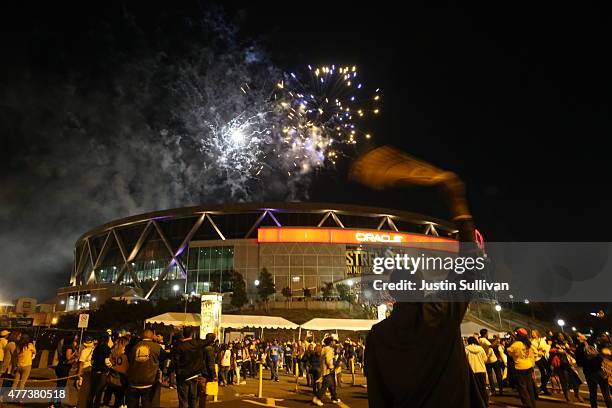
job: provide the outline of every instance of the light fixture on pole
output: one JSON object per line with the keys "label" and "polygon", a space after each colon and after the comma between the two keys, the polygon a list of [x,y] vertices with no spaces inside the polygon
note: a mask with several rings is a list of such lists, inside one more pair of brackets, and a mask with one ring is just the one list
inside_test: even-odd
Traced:
{"label": "light fixture on pole", "polygon": [[257,278],[254,282],[255,287],[256,286],[259,286],[260,282]]}
{"label": "light fixture on pole", "polygon": [[565,325],[565,321],[563,319],[559,319],[558,318],[557,323],[561,328],[562,332],[564,331],[563,329]]}
{"label": "light fixture on pole", "polygon": [[497,304],[495,306],[495,310],[496,310],[498,314],[499,323],[500,331],[502,328],[501,312],[502,308],[501,305]]}

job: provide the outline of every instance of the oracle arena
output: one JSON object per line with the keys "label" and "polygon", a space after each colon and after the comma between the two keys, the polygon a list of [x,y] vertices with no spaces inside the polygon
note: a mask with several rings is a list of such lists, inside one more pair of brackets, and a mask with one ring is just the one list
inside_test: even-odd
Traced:
{"label": "oracle arena", "polygon": [[185,294],[198,294],[206,292],[232,292],[232,272],[239,272],[245,279],[248,296],[254,300],[260,272],[265,269],[272,275],[276,291],[275,297],[281,299],[283,289],[289,288],[293,297],[303,297],[306,289],[313,298],[321,296],[321,288],[327,284],[344,282],[350,285],[371,271],[371,258],[386,251],[399,251],[426,243],[456,243],[456,229],[452,223],[426,216],[397,210],[324,203],[273,203],[257,204],[238,204],[189,207],[153,212],[112,221],[85,232],[77,241],[74,248],[74,260],[69,285],[58,290],[57,301],[60,310],[71,311],[92,308],[111,298],[152,300]]}

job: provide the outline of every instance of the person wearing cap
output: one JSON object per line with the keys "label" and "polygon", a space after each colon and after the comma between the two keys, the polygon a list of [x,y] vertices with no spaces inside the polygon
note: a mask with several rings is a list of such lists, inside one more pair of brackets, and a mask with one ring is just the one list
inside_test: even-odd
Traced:
{"label": "person wearing cap", "polygon": [[4,359],[4,349],[8,343],[7,339],[10,333],[8,330],[4,330],[0,331],[0,367],[2,367]]}
{"label": "person wearing cap", "polygon": [[88,335],[86,335],[83,341],[78,360],[78,376],[77,380],[78,390],[78,395],[77,408],[90,408],[88,404],[89,396],[91,389],[92,359],[94,344],[92,337]]}
{"label": "person wearing cap", "polygon": [[535,360],[537,355],[537,351],[530,341],[527,329],[523,328],[518,328],[515,333],[516,337],[514,342],[508,347],[507,351],[512,357],[514,361],[517,383],[517,390],[524,407],[533,408],[536,406],[535,384],[533,378],[533,369],[535,365]]}

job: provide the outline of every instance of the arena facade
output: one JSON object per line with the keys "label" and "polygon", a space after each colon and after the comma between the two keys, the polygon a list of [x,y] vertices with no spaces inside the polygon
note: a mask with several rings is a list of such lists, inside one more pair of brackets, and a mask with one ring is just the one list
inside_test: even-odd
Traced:
{"label": "arena facade", "polygon": [[371,258],[385,251],[409,248],[423,242],[455,243],[456,230],[452,223],[430,217],[397,210],[324,203],[272,203],[256,204],[237,204],[188,207],[154,212],[116,220],[92,229],[81,236],[75,244],[73,268],[68,286],[57,290],[59,310],[72,311],[95,307],[110,298],[122,298],[131,301],[155,299],[217,291],[230,293],[232,289],[231,276],[234,271],[241,273],[245,280],[249,296],[255,299],[257,278],[264,268],[272,274],[279,299],[283,288],[290,288],[294,297],[302,297],[306,287],[314,299],[320,296],[320,288],[329,283],[352,283],[371,271]]}

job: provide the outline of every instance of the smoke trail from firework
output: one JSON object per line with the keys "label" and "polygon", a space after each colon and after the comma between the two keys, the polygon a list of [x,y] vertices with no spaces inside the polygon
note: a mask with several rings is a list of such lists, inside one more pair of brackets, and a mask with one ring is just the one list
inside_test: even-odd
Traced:
{"label": "smoke trail from firework", "polygon": [[[232,94],[214,102],[216,115],[211,116],[209,108],[200,115],[201,107],[193,106],[182,110],[183,114],[196,116],[186,121],[194,124],[192,133],[198,135],[202,152],[207,162],[214,162],[220,177],[224,177],[234,196],[251,196],[254,181],[281,177],[289,188],[290,198],[297,198],[295,186],[304,184],[312,173],[328,164],[334,165],[338,157],[344,154],[347,146],[355,145],[360,139],[369,139],[371,134],[363,132],[359,126],[359,120],[365,116],[378,114],[379,89],[372,95],[365,95],[362,83],[357,80],[357,67],[337,67],[332,65],[318,68],[309,67],[304,80],[294,73],[285,74],[272,85],[267,77],[264,83],[245,82],[235,88]],[[200,101],[206,98],[198,97],[189,99]],[[251,81],[263,80],[251,77]],[[299,188],[302,193],[307,189]],[[225,106],[229,101],[232,106]]]}

